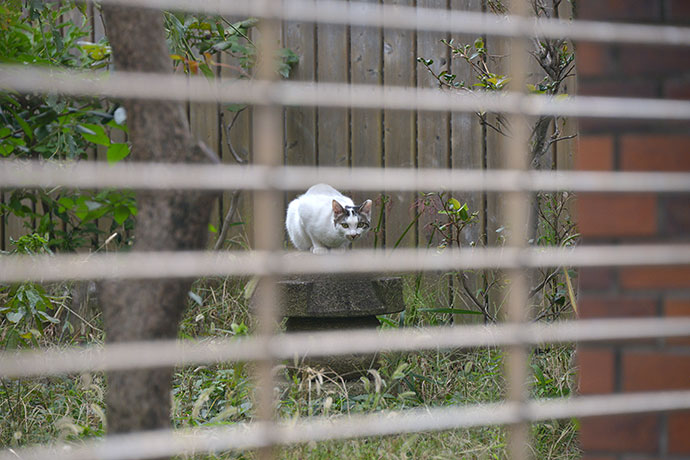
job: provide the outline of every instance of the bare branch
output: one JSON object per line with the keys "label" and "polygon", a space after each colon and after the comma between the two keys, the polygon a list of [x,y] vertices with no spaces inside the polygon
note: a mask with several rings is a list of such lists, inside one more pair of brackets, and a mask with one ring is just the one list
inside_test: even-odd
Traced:
{"label": "bare branch", "polygon": [[232,192],[230,204],[228,211],[225,216],[224,221],[216,242],[214,246],[214,250],[218,250],[221,249],[226,237],[239,203],[240,190],[236,190]]}
{"label": "bare branch", "polygon": [[[244,107],[236,112],[231,121],[225,128],[225,132],[226,144],[230,152],[235,160],[240,164],[247,164],[248,160],[246,155],[241,155],[237,152],[232,144],[230,133],[232,128],[236,122],[239,116],[247,107]],[[220,112],[221,120],[222,121],[224,117],[224,112]]]}

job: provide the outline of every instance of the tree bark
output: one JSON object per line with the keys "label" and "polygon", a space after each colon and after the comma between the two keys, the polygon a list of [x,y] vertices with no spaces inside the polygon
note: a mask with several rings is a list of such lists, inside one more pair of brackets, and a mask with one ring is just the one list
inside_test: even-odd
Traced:
{"label": "tree bark", "polygon": [[[192,280],[162,279],[153,281],[104,281],[99,291],[103,308],[107,343],[175,338]],[[176,191],[152,192],[137,192],[138,211],[133,251],[161,251],[201,249],[205,247],[209,217],[216,194],[205,192]],[[149,162],[182,162],[189,163],[218,162],[216,155],[203,145],[193,140],[182,104],[170,101],[124,100],[132,148],[132,160]],[[106,399],[109,433],[115,433],[163,428],[170,425],[170,394],[172,369],[162,369],[112,372],[108,374],[108,391]],[[107,33],[112,48],[115,71],[159,73],[172,73],[172,67],[164,36],[163,17],[161,11],[104,5]]]}

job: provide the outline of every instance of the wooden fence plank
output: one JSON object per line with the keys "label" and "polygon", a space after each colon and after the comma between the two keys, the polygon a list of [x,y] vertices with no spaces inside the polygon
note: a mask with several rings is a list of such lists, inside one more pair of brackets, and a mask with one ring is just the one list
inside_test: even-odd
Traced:
{"label": "wooden fence plank", "polygon": [[[417,113],[417,165],[421,168],[450,168],[451,145],[450,138],[451,127],[450,122],[450,112],[425,112]],[[449,70],[450,49],[440,41],[449,39],[448,34],[436,32],[419,32],[417,38],[417,56],[434,61],[431,67],[434,73],[438,74],[443,70]],[[437,234],[430,243],[430,237],[433,232],[431,222],[437,220],[438,215],[426,213],[419,218],[419,246],[423,247],[428,244],[437,245],[440,241]],[[420,64],[417,68],[418,73],[417,86],[427,88],[439,88],[439,81]],[[443,0],[418,0],[417,6],[427,8],[445,8],[447,2]],[[436,190],[420,190],[419,193],[426,192],[436,192]]]}
{"label": "wooden fence plank", "polygon": [[[316,49],[317,61],[316,72],[317,80],[321,82],[349,82],[349,61],[348,57],[349,43],[349,32],[347,26],[318,24],[316,28]],[[317,157],[318,164],[324,166],[349,166],[349,109],[333,108],[319,108],[317,112],[317,124],[318,128],[317,143],[318,152]]]}
{"label": "wooden fence plank", "polygon": [[[296,166],[312,166],[317,164],[317,108],[308,106],[289,107],[284,110],[285,122],[285,164]],[[292,80],[312,82],[316,80],[316,61],[315,48],[316,28],[313,23],[288,22],[283,26],[284,36],[284,46],[299,55],[299,61],[290,74]],[[289,202],[304,191],[294,191],[285,193],[285,209]]]}
{"label": "wooden fence plank", "polygon": [[[432,112],[425,111],[417,113],[417,165],[421,168],[447,168],[451,166],[451,114],[447,112]],[[448,278],[444,272],[435,271],[431,272],[418,273],[414,281],[414,294],[420,305],[428,307],[445,307],[449,305]],[[448,70],[450,63],[450,49],[440,40],[449,40],[449,34],[440,32],[427,32],[419,31],[417,35],[417,56],[434,62],[430,67],[437,76],[443,70]],[[431,224],[438,221],[440,216],[435,208],[416,207],[414,213],[421,213],[418,222],[418,243],[419,248],[438,247],[441,241],[440,235]],[[417,86],[424,88],[439,88],[439,81],[421,64],[417,63]],[[445,9],[448,5],[446,0],[417,0],[418,7]],[[423,199],[423,194],[438,192],[438,190],[418,190],[413,199],[418,202]]]}
{"label": "wooden fence plank", "polygon": [[[414,168],[416,161],[416,111],[397,111],[385,110],[384,115],[384,163],[386,167],[399,167]],[[415,34],[412,30],[384,30],[383,46],[384,85],[399,86],[415,86],[416,78]],[[390,190],[386,192],[391,196],[390,208],[386,216],[386,248],[392,248],[401,237],[406,227],[415,219],[411,207],[415,193]],[[400,241],[400,246],[407,247],[415,246],[416,241],[416,228],[412,228]],[[413,0],[385,0],[384,4],[414,6]]]}
{"label": "wooden fence plank", "polygon": [[[351,163],[353,167],[383,167],[383,152],[382,111],[377,109],[352,109],[351,114]],[[382,30],[368,27],[352,27],[350,36],[351,76],[352,84],[360,84],[381,85],[383,81],[382,56]],[[366,199],[372,199],[375,203],[372,213],[372,227],[376,225],[377,219],[381,204],[380,197],[382,192],[376,188],[376,184],[372,184],[372,190],[367,192],[357,192],[352,194],[353,199],[356,203],[360,203]],[[373,227],[367,236],[356,243],[356,247],[373,247],[374,241]],[[367,3],[379,3],[378,0],[367,0]]]}
{"label": "wooden fence plank", "polygon": [[[220,119],[219,130],[219,144],[218,148],[222,163],[237,165],[244,161],[251,163],[253,149],[252,128],[253,109],[251,105],[240,111],[237,104],[222,104],[219,108]],[[241,224],[230,227],[222,247],[234,250],[251,247],[253,239],[253,199],[251,191],[240,191],[236,199],[236,209],[232,221]],[[221,67],[220,78],[225,82],[229,82],[239,79],[242,75],[239,69],[239,59],[225,54],[221,58],[221,63],[226,64],[232,67]],[[221,221],[218,231],[222,229],[223,222],[230,208],[235,190],[224,190],[221,199],[219,216]],[[246,18],[233,17],[227,19],[231,22],[236,22]],[[215,244],[219,234],[213,236],[213,243]],[[231,152],[231,148],[235,151],[235,155]],[[236,154],[240,162],[235,159]]]}
{"label": "wooden fence plank", "polygon": [[[190,103],[190,128],[193,135],[196,140],[202,142],[211,150],[217,152],[219,145],[219,105],[216,103]],[[214,233],[209,227],[209,239],[208,244],[212,247],[221,228],[223,219],[222,212],[222,201],[220,200],[214,202],[209,221],[216,231]]]}
{"label": "wooden fence plank", "polygon": [[[451,116],[451,164],[454,169],[486,169],[485,160],[485,133],[480,124],[478,116],[473,113],[465,113],[453,112]],[[464,229],[461,239],[463,245],[467,248],[470,244],[483,245],[486,234],[485,220],[486,212],[486,194],[481,192],[462,192],[456,194],[456,199],[462,203],[467,203],[469,212],[478,212],[478,222]],[[477,80],[469,64],[459,57],[454,57],[450,66],[450,72],[456,75],[456,81],[463,82],[470,87]],[[451,295],[452,303],[455,308],[470,310],[477,310],[476,306],[472,304],[466,296],[460,295],[462,288],[461,281],[456,276],[449,280],[453,291]],[[481,11],[481,0],[452,0],[450,5],[453,10],[468,11]],[[484,284],[484,276],[483,272],[465,272],[467,279],[467,284],[474,293]],[[455,44],[473,44],[477,36],[473,35],[460,34],[451,36]],[[453,320],[457,323],[467,323],[481,320],[481,316],[471,315],[455,315]]]}

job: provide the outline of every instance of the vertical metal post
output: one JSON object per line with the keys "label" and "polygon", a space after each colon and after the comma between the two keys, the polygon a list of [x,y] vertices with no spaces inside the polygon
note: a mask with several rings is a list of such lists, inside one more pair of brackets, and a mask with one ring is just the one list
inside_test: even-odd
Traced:
{"label": "vertical metal post", "polygon": [[[269,349],[269,341],[275,332],[278,323],[276,275],[270,274],[263,277],[260,281],[256,294],[257,333],[261,341],[264,357],[256,363],[256,421],[263,424],[266,446],[258,451],[258,459],[269,460],[276,457],[276,450],[273,440],[273,424],[275,416],[273,369],[274,362]],[[254,113],[254,156],[255,164],[270,167],[279,166],[282,162],[282,141],[281,110],[269,102],[267,105],[256,107]],[[274,189],[267,188],[256,192],[254,196],[255,244],[257,250],[272,251],[279,251],[282,232],[282,193]],[[279,37],[280,24],[279,20],[263,18],[258,25],[259,41],[257,77],[260,82],[268,82],[276,78],[275,59]],[[281,0],[261,0],[260,5],[267,14],[270,9],[281,8]],[[267,269],[276,269],[275,265],[271,264]]]}
{"label": "vertical metal post", "polygon": [[[508,389],[507,398],[509,402],[517,403],[521,408],[528,398],[527,378],[528,362],[528,348],[521,344],[507,348],[505,365]],[[508,194],[506,202],[506,217],[510,231],[507,238],[507,244],[514,248],[525,248],[527,243],[527,230],[529,219],[529,193],[525,191],[513,191]],[[507,168],[522,171],[526,170],[529,164],[528,145],[528,120],[521,113],[508,117],[512,137],[506,138]],[[527,273],[525,268],[509,270],[510,289],[507,302],[506,321],[512,323],[524,323],[527,319]],[[519,36],[513,39],[511,43],[509,74],[512,79],[511,84],[512,90],[519,93],[524,93],[526,87],[527,61],[527,37]],[[508,427],[508,457],[512,460],[525,460],[529,458],[530,425],[525,419]],[[527,0],[511,0],[510,4],[511,14],[523,17],[527,15]]]}

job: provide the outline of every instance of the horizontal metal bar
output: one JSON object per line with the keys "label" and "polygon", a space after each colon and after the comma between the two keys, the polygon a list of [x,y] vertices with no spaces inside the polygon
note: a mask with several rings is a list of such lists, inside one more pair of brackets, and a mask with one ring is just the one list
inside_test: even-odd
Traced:
{"label": "horizontal metal bar", "polygon": [[[287,445],[308,442],[392,435],[419,432],[439,431],[490,425],[504,425],[523,420],[534,422],[563,418],[644,413],[688,409],[690,405],[690,391],[635,393],[580,397],[568,399],[534,400],[524,405],[509,403],[491,403],[468,406],[430,407],[347,416],[338,418],[314,417],[272,424],[250,423],[221,427],[181,430],[165,430],[108,436],[104,440],[87,441],[79,445],[60,444],[0,450],[0,460],[91,460],[95,458],[103,460],[129,460],[226,451],[254,449],[271,444]],[[265,434],[270,432],[270,440]]]}
{"label": "horizontal metal bar", "polygon": [[515,37],[519,36],[553,38],[566,38],[589,41],[654,44],[686,46],[690,45],[690,28],[677,26],[630,24],[573,20],[524,18],[517,16],[500,16],[490,13],[377,4],[358,2],[289,0],[274,8],[264,10],[259,3],[249,0],[218,1],[214,0],[198,0],[192,3],[185,0],[105,0],[101,3],[107,3],[158,9],[197,12],[238,16],[249,16],[298,21],[376,27],[446,32],[462,34],[486,34],[492,36]]}
{"label": "horizontal metal bar", "polygon": [[198,251],[67,254],[32,256],[16,255],[2,256],[0,268],[0,282],[112,279],[150,279],[281,274],[409,272],[440,270],[466,270],[553,267],[686,265],[690,263],[690,244],[651,245],[590,246],[570,248],[536,247],[520,250],[504,247],[435,250],[414,249],[376,250],[355,250],[318,255],[303,252],[277,253],[272,254],[260,251],[236,251],[220,252]]}
{"label": "horizontal metal bar", "polygon": [[532,191],[615,192],[654,192],[659,193],[690,192],[690,173],[674,172],[520,171],[511,170],[379,168],[289,167],[271,168],[256,166],[141,163],[122,162],[110,165],[104,162],[72,162],[68,163],[0,160],[0,186],[4,188],[56,187],[97,189],[112,188],[149,189],[264,190],[268,188],[289,191],[305,190],[313,184],[324,182],[341,189],[369,191],[373,188],[386,191],[480,191],[503,192],[519,190]]}
{"label": "horizontal metal bar", "polygon": [[227,102],[263,105],[344,107],[401,110],[472,112],[484,111],[533,115],[553,115],[631,119],[690,120],[690,101],[674,100],[619,98],[583,96],[557,98],[541,95],[525,95],[509,92],[501,93],[453,91],[430,88],[423,88],[286,81],[272,83],[261,81],[233,80],[208,80],[203,77],[189,77],[182,75],[172,75],[114,72],[106,78],[97,78],[93,72],[68,72],[36,67],[0,64],[0,89],[27,92],[81,96],[170,100],[206,102]]}
{"label": "horizontal metal bar", "polygon": [[[452,349],[475,347],[494,347],[523,344],[536,345],[548,343],[561,343],[690,336],[690,318],[655,318],[633,319],[619,318],[615,319],[567,321],[557,323],[503,324],[489,326],[471,325],[449,327],[407,328],[388,330],[362,330],[283,334],[271,338],[267,347],[272,358],[279,359],[308,356],[328,356],[379,351],[416,352],[421,350]],[[58,348],[20,352],[0,352],[0,378],[13,378],[66,373],[89,372],[209,364],[232,361],[252,361],[266,358],[256,338],[250,336],[239,339],[216,339],[205,341],[171,341],[137,342],[62,349]]]}

